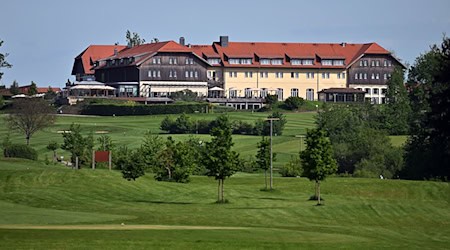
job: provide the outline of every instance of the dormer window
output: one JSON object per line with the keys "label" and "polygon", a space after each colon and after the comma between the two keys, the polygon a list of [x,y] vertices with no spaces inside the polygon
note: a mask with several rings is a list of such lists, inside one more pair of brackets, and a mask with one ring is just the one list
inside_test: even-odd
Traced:
{"label": "dormer window", "polygon": [[209,64],[214,65],[220,64],[220,59],[218,58],[209,58],[208,61]]}
{"label": "dormer window", "polygon": [[270,65],[270,59],[260,59],[260,64],[263,65]]}
{"label": "dormer window", "polygon": [[333,61],[332,63],[332,60],[325,59],[321,61],[322,65],[332,65]]}
{"label": "dormer window", "polygon": [[302,60],[298,59],[291,59],[291,65],[301,65],[302,64]]}
{"label": "dormer window", "polygon": [[303,65],[313,65],[314,60],[312,59],[303,59],[302,62]]}
{"label": "dormer window", "polygon": [[344,64],[344,60],[333,60],[333,65],[336,66],[343,66]]}
{"label": "dormer window", "polygon": [[229,58],[228,62],[230,63],[228,64],[252,64],[252,59],[250,58]]}
{"label": "dormer window", "polygon": [[283,59],[272,59],[271,62],[272,65],[282,65],[283,63]]}

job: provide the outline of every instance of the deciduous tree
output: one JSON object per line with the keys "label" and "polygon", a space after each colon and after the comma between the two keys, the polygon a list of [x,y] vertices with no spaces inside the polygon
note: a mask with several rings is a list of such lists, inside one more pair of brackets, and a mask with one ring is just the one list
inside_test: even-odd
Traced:
{"label": "deciduous tree", "polygon": [[128,47],[132,47],[143,44],[145,43],[145,39],[141,38],[140,38],[139,34],[135,32],[131,32],[128,30],[127,29],[126,35],[126,39]]}
{"label": "deciduous tree", "polygon": [[203,162],[207,170],[207,175],[215,178],[218,182],[218,203],[225,203],[224,194],[224,180],[234,174],[238,168],[239,164],[239,155],[231,149],[234,144],[232,141],[232,126],[227,116],[222,115],[217,118],[213,128],[211,130],[211,134],[212,138],[211,142],[206,143],[206,147],[204,153]]}
{"label": "deciduous tree", "polygon": [[[6,61],[6,57],[8,56],[8,53],[2,54],[4,53],[0,53],[0,71],[2,67],[3,68],[11,68],[12,66],[11,64]],[[0,73],[0,81],[4,73],[1,70]],[[2,46],[4,41],[0,40],[0,47]]]}
{"label": "deciduous tree", "polygon": [[307,177],[310,181],[315,181],[316,185],[316,197],[319,205],[321,204],[320,189],[320,182],[325,180],[327,176],[332,174],[337,171],[337,165],[336,161],[333,156],[333,152],[331,144],[324,131],[319,129],[314,129],[308,131],[306,135],[306,149],[300,152],[300,157],[302,161],[303,169],[303,175]]}
{"label": "deciduous tree", "polygon": [[[258,150],[256,156],[256,161],[257,165],[259,168],[264,170],[265,188],[267,191],[267,183],[268,185],[267,178],[267,172],[270,168],[270,142],[267,138],[263,137],[262,136],[262,140],[257,144]],[[276,159],[276,154],[273,154],[273,159],[271,160],[275,161]]]}
{"label": "deciduous tree", "polygon": [[13,106],[8,115],[5,119],[10,129],[18,131],[25,134],[26,143],[29,145],[32,135],[38,131],[43,129],[49,126],[54,123],[55,117],[53,108],[49,106],[46,102],[40,99],[34,98],[23,98],[14,101]]}

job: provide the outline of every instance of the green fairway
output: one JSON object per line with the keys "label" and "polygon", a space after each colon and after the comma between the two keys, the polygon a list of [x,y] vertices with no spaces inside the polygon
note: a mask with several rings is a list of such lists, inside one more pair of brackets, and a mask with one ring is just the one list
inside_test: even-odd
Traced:
{"label": "green fairway", "polygon": [[277,249],[324,248],[404,248],[446,249],[450,243],[450,183],[414,181],[344,178],[330,178],[321,186],[326,205],[318,207],[307,198],[313,193],[313,183],[303,178],[287,178],[275,177],[274,182],[275,192],[262,192],[263,175],[238,173],[225,181],[225,198],[231,202],[221,205],[215,204],[217,184],[212,178],[196,176],[187,184],[156,182],[150,174],[133,182],[125,181],[117,171],[83,169],[75,170],[62,166],[46,166],[38,162],[10,159],[0,159],[0,249],[81,249],[91,248],[112,249],[158,248],[183,249],[210,249],[273,248]]}

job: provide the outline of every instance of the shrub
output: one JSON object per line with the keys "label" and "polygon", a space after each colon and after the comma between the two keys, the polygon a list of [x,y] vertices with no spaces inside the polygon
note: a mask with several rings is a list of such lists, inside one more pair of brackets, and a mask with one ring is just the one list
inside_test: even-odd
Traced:
{"label": "shrub", "polygon": [[207,109],[207,103],[192,103],[186,104],[148,105],[142,105],[138,104],[133,106],[122,104],[98,104],[92,103],[84,106],[80,114],[93,115],[110,116],[115,115],[119,116],[138,115],[145,115],[168,114],[172,114],[193,113],[197,112],[204,113]]}
{"label": "shrub", "polygon": [[303,98],[299,97],[297,97],[291,96],[286,99],[284,103],[284,107],[289,110],[297,110],[302,106],[303,106],[305,102]]}
{"label": "shrub", "polygon": [[240,134],[251,135],[255,134],[255,126],[249,123],[239,120],[234,122],[233,121],[232,127],[233,125],[233,134]]}
{"label": "shrub", "polygon": [[38,160],[38,154],[36,150],[29,146],[24,144],[11,144],[4,148],[4,157],[19,158],[34,160]]}
{"label": "shrub", "polygon": [[294,177],[301,176],[303,171],[300,159],[297,157],[292,157],[291,160],[282,167],[280,168],[279,172],[282,176],[283,177]]}

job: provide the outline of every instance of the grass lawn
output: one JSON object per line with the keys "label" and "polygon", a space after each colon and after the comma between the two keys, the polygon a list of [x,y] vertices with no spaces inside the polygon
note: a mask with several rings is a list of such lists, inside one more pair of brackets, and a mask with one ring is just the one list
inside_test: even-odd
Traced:
{"label": "grass lawn", "polygon": [[[112,137],[115,144],[120,145],[124,144],[131,148],[137,147],[141,144],[143,135],[148,129],[153,133],[166,137],[159,128],[161,122],[165,115],[158,115],[156,116],[133,116],[111,117],[88,117],[58,116],[55,124],[49,128],[38,132],[31,138],[31,146],[38,150],[40,155],[40,159],[44,159],[44,154],[51,160],[51,153],[46,149],[46,145],[52,140],[62,143],[61,131],[68,130],[72,123],[80,124],[84,132],[102,132],[106,131],[108,135]],[[277,156],[277,161],[273,163],[275,168],[281,167],[290,160],[291,157],[297,157],[300,150],[300,138],[295,135],[306,135],[306,129],[315,127],[315,113],[294,113],[286,113],[287,123],[282,136],[275,136],[273,140],[273,149]],[[254,157],[257,151],[256,146],[261,139],[261,136],[232,135],[235,143],[234,149],[244,158]],[[268,113],[249,112],[230,112],[228,114],[232,120],[240,120],[248,122],[254,122],[258,119],[263,119],[267,117]],[[193,120],[206,119],[212,120],[216,118],[219,114],[188,114]],[[178,140],[182,140],[194,136],[201,138],[209,141],[210,135],[169,135]],[[11,133],[11,139],[17,143],[25,143],[24,135],[16,133]],[[393,144],[400,147],[406,139],[405,135],[392,137]],[[8,131],[1,116],[0,117],[0,141],[8,132]],[[58,150],[58,155],[64,155],[66,159],[69,155],[62,150]],[[102,134],[94,134],[95,139]],[[304,150],[304,139],[302,139],[302,147]],[[178,115],[172,115],[173,118],[178,117]]]}
{"label": "grass lawn", "polygon": [[[59,165],[46,166],[39,162],[13,159],[0,159],[0,249],[137,249],[243,249],[273,248],[277,249],[332,248],[448,249],[450,242],[450,183],[435,182],[346,178],[330,178],[321,185],[325,205],[317,207],[308,198],[313,192],[313,183],[303,178],[274,178],[274,192],[260,192],[264,182],[262,175],[238,173],[225,181],[225,198],[229,200],[229,204],[215,205],[217,183],[210,178],[195,175],[189,184],[157,182],[149,174],[133,182],[124,180],[117,171],[83,169],[73,170]],[[162,224],[166,227],[152,227]]]}

